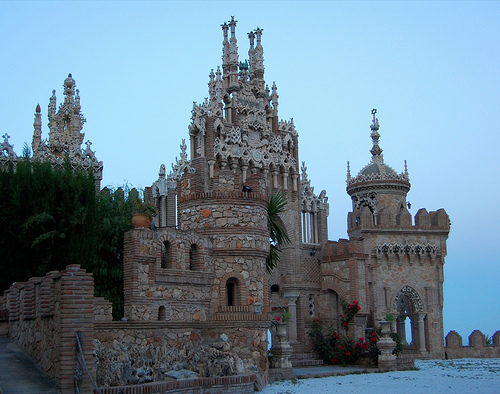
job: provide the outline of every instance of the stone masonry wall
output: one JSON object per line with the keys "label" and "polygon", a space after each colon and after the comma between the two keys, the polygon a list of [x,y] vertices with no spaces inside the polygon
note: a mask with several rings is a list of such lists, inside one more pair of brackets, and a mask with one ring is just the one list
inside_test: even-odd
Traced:
{"label": "stone masonry wall", "polygon": [[492,337],[492,344],[488,345],[484,334],[478,330],[474,330],[468,338],[469,344],[468,346],[462,346],[462,337],[455,331],[451,331],[446,335],[445,342],[445,354],[447,359],[470,358],[500,358],[500,331],[495,332]]}
{"label": "stone masonry wall", "polygon": [[166,322],[96,322],[94,343],[95,367],[97,374],[97,385],[102,387],[149,383],[168,380],[166,375],[187,370],[195,373],[194,377],[230,376],[247,373],[256,374],[256,388],[263,387],[267,382],[267,329],[262,326],[262,322],[242,323],[233,321],[229,323],[217,322],[191,324]]}
{"label": "stone masonry wall", "polygon": [[[79,265],[68,265],[65,270],[48,272],[43,278],[30,278],[28,282],[14,283],[9,290],[4,292],[4,306],[0,305],[0,309],[6,309],[8,313],[8,335],[12,338],[30,355],[43,371],[49,374],[57,383],[62,393],[74,393],[74,377],[77,369],[76,336],[79,332],[83,343],[82,348],[86,364],[92,377],[95,373],[93,367],[92,345],[94,314],[93,293],[94,289],[92,275],[81,269]],[[80,389],[84,392],[90,392],[92,385],[86,374],[83,374]]]}

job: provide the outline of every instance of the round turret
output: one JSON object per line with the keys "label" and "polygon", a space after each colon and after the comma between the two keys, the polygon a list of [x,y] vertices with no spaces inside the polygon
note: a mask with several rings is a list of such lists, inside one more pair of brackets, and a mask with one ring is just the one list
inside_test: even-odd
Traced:
{"label": "round turret", "polygon": [[396,224],[397,218],[403,214],[408,216],[406,198],[410,185],[406,162],[404,172],[399,174],[384,162],[381,149],[378,142],[380,137],[378,120],[375,116],[377,110],[372,111],[373,118],[371,127],[372,133],[373,146],[371,150],[372,158],[370,163],[363,167],[356,177],[351,177],[348,162],[347,193],[351,196],[353,207],[353,222],[350,228],[357,227],[362,224],[363,226]]}

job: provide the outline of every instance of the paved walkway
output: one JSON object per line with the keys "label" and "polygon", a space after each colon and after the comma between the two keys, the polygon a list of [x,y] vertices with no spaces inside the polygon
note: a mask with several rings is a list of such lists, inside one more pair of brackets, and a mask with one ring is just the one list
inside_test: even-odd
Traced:
{"label": "paved walkway", "polygon": [[322,377],[351,374],[373,372],[377,370],[364,367],[359,367],[353,366],[343,367],[332,365],[326,366],[316,366],[293,368],[294,376],[298,378],[313,378]]}
{"label": "paved walkway", "polygon": [[57,394],[58,390],[56,385],[48,376],[38,369],[36,365],[31,359],[12,339],[4,337],[0,337],[0,394]]}

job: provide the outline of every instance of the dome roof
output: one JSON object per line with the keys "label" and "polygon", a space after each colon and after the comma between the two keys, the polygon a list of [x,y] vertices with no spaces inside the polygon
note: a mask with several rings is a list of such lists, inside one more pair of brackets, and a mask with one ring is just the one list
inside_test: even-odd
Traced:
{"label": "dome roof", "polygon": [[389,176],[393,177],[398,176],[398,175],[395,170],[390,167],[384,163],[371,163],[366,166],[359,172],[358,176],[362,175],[369,176],[375,176],[378,174],[386,174]]}
{"label": "dome roof", "polygon": [[380,181],[379,184],[385,184],[400,183],[403,188],[409,189],[410,186],[408,173],[405,160],[405,169],[403,173],[399,174],[392,168],[384,163],[382,151],[378,143],[380,136],[378,132],[379,128],[378,120],[375,116],[377,110],[373,108],[372,113],[373,117],[372,124],[370,127],[372,131],[371,136],[373,142],[373,146],[371,150],[372,156],[371,162],[366,165],[358,174],[356,177],[351,177],[349,163],[348,164],[348,169],[347,180],[348,190],[356,189],[363,183],[369,181]]}

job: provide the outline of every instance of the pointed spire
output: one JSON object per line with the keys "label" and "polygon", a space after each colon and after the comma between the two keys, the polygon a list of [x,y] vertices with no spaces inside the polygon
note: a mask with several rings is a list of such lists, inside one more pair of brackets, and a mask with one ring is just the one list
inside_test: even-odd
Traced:
{"label": "pointed spire", "polygon": [[209,75],[209,84],[208,82],[209,92],[210,102],[213,102],[216,98],[215,79],[215,75],[213,69],[211,69],[211,71]]}
{"label": "pointed spire", "polygon": [[347,161],[347,182],[348,184],[351,179],[350,163],[351,162]]}
{"label": "pointed spire", "polygon": [[230,28],[231,32],[231,36],[229,42],[229,64],[232,65],[238,65],[238,62],[237,41],[235,33],[235,29],[237,22],[234,18],[234,16],[231,16],[231,20],[229,23]]}
{"label": "pointed spire", "polygon": [[258,27],[255,31],[255,35],[257,40],[257,43],[255,49],[255,55],[256,67],[255,71],[258,72],[256,71],[262,72],[261,79],[263,76],[264,69],[263,62],[263,48],[261,43],[261,39],[263,30]]}
{"label": "pointed spire", "polygon": [[252,31],[248,33],[248,35],[250,43],[249,52],[248,50],[249,60],[250,70],[252,74],[255,69],[255,50],[254,45],[255,33]]}
{"label": "pointed spire", "polygon": [[[230,93],[239,90],[238,77],[238,53],[237,42],[235,34],[236,21],[232,15],[230,22],[222,24],[223,36],[223,55],[222,57],[223,63],[222,67],[223,73],[224,88]],[[230,28],[231,35],[228,41],[228,31]]]}
{"label": "pointed spire", "polygon": [[278,100],[279,96],[277,93],[277,87],[275,82],[273,82],[272,89],[271,97],[271,101],[273,106],[273,116],[278,116]]}
{"label": "pointed spire", "polygon": [[226,22],[225,23],[221,25],[223,32],[223,54],[222,58],[223,62],[223,67],[229,64],[229,49],[228,32],[228,28],[229,28]]}
{"label": "pointed spire", "polygon": [[407,181],[409,181],[409,175],[408,171],[407,162],[408,161],[404,160],[404,175]]}
{"label": "pointed spire", "polygon": [[379,128],[379,124],[378,120],[375,115],[376,115],[377,111],[376,109],[372,109],[371,113],[372,113],[373,117],[371,126],[370,127],[372,131],[371,136],[373,142],[373,146],[371,150],[370,151],[372,154],[372,161],[374,162],[378,162],[383,163],[382,149],[380,147],[378,143],[380,136],[378,132]]}
{"label": "pointed spire", "polygon": [[42,125],[41,118],[41,109],[39,104],[37,104],[35,112],[35,117],[33,127],[34,125],[34,132],[32,142],[32,151],[34,152],[38,147],[40,145],[41,139],[42,130],[41,129]]}
{"label": "pointed spire", "polygon": [[72,77],[71,73],[70,72],[64,82],[64,87],[65,103],[67,102],[69,103],[73,103],[75,91],[74,93],[75,84],[75,80]]}

